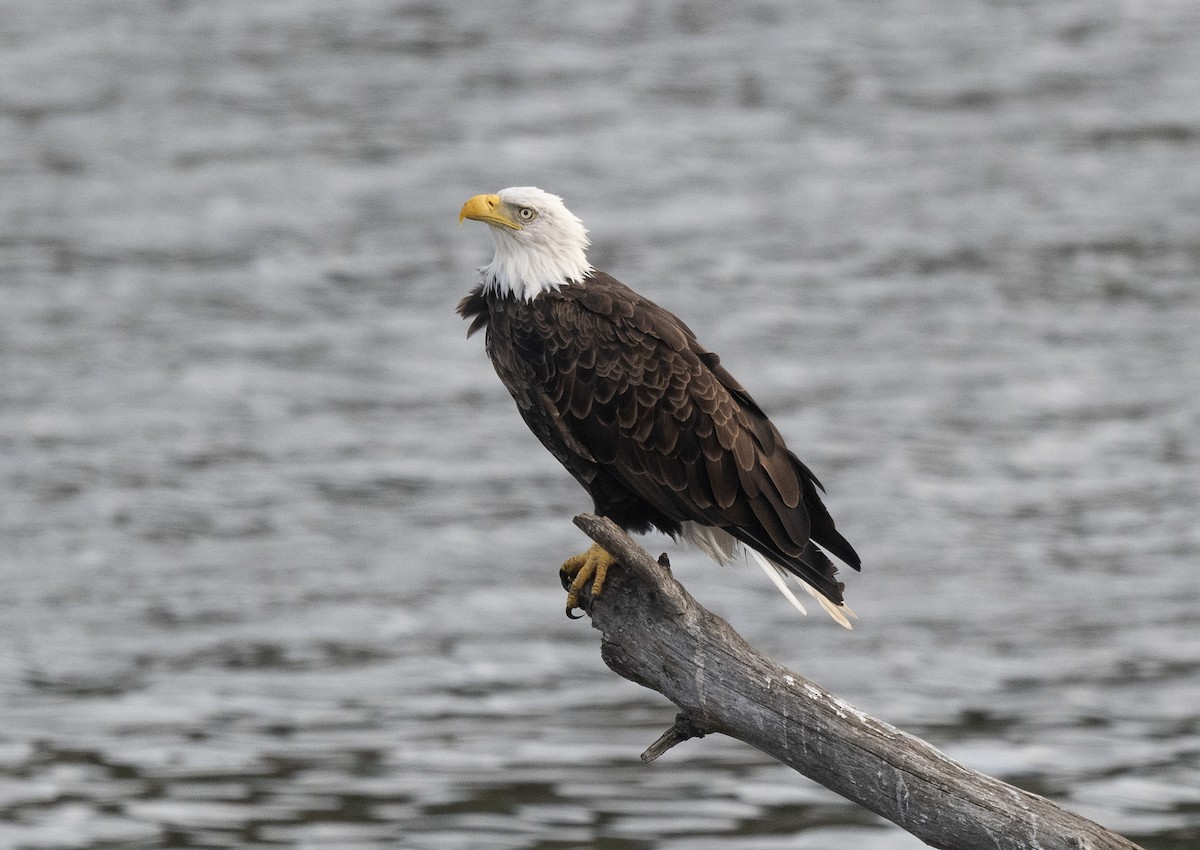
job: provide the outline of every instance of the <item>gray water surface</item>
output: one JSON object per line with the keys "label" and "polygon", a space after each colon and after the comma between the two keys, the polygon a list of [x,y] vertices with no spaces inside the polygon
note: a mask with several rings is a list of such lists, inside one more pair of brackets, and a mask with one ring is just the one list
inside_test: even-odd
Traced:
{"label": "gray water surface", "polygon": [[689,589],[763,650],[866,711],[922,737],[969,765],[1056,800],[1156,850],[1200,847],[1200,46],[1200,14],[1191,2],[720,3],[136,2],[4,0],[0,61],[0,848],[722,848],[918,848],[917,840],[736,742],[714,736],[682,745],[650,767],[636,757],[673,719],[673,706],[607,671],[588,623],[565,620],[555,565],[587,544],[569,520],[590,503],[529,434],[454,307],[491,253],[483,227],[454,225],[467,196],[532,183],[562,195],[593,233],[592,261],[680,314],[750,389],[829,490],[828,504],[865,561],[846,581],[858,628],[798,617],[753,568],[722,569],[655,536]]}

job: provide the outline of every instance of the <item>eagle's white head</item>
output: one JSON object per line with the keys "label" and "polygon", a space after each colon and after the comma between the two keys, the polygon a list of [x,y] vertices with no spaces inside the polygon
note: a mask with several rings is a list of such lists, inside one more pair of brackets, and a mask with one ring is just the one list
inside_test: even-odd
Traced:
{"label": "eagle's white head", "polygon": [[459,221],[470,218],[489,224],[495,252],[492,262],[481,268],[485,289],[527,300],[569,282],[579,282],[592,270],[586,258],[586,250],[589,244],[585,229],[579,219],[566,208],[561,198],[534,187],[512,187],[495,194],[474,196],[461,209]]}

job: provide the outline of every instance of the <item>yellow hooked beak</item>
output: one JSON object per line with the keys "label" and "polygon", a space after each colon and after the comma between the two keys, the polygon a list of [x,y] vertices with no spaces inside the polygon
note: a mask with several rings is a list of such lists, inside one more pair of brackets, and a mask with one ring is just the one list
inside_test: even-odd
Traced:
{"label": "yellow hooked beak", "polygon": [[507,215],[506,208],[498,194],[482,194],[473,197],[464,204],[460,212],[459,221],[460,225],[465,219],[481,221],[491,225],[501,226],[516,230],[521,230],[522,226]]}

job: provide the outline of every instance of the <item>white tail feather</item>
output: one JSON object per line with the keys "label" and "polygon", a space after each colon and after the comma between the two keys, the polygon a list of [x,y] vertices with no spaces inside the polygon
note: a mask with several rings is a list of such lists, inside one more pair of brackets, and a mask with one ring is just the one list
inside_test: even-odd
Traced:
{"label": "white tail feather", "polygon": [[858,619],[857,614],[844,603],[840,606],[836,605],[821,594],[817,590],[794,574],[789,573],[796,583],[817,600],[823,609],[836,621],[848,629],[854,628],[847,618]]}
{"label": "white tail feather", "polygon": [[751,548],[742,545],[727,532],[721,529],[692,522],[684,522],[681,537],[695,545],[723,567],[731,562],[738,549],[745,551],[763,571],[785,598],[802,614],[807,615],[807,610],[785,581],[789,576],[810,595],[817,600],[820,605],[834,620],[847,629],[853,628],[847,616],[857,619],[857,615],[845,605],[839,606],[831,602],[812,586]]}
{"label": "white tail feather", "polygon": [[757,552],[747,547],[747,551],[751,557],[760,567],[766,575],[791,604],[802,614],[807,615],[807,611],[804,606],[787,585],[785,579],[787,573],[781,568]]}
{"label": "white tail feather", "polygon": [[810,594],[832,618],[846,629],[854,628],[845,614],[856,617],[854,613],[844,606],[838,606],[823,596],[814,588],[759,553],[746,546],[746,551],[793,606],[802,613],[807,614],[806,610],[787,585],[785,579],[789,576],[795,579],[797,584]]}

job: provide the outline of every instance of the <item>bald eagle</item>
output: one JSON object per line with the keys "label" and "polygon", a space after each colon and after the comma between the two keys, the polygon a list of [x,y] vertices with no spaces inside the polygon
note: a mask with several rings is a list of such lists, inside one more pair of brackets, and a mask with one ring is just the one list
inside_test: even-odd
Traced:
{"label": "bald eagle", "polygon": [[[851,628],[836,568],[826,552],[859,570],[860,557],[837,530],[817,491],[824,489],[813,473],[786,448],[783,437],[743,387],[679,318],[588,263],[586,230],[560,198],[533,187],[516,187],[468,199],[458,218],[488,223],[495,251],[492,261],[480,269],[483,281],[460,302],[457,312],[470,322],[468,336],[484,327],[487,353],[530,430],[592,496],[596,512],[632,532],[658,530],[693,543],[723,565],[743,548],[797,609],[805,610],[784,579],[791,575],[839,624]],[[580,591],[591,581],[594,595],[599,593],[612,557],[597,545],[563,564],[569,617],[578,605]]]}

